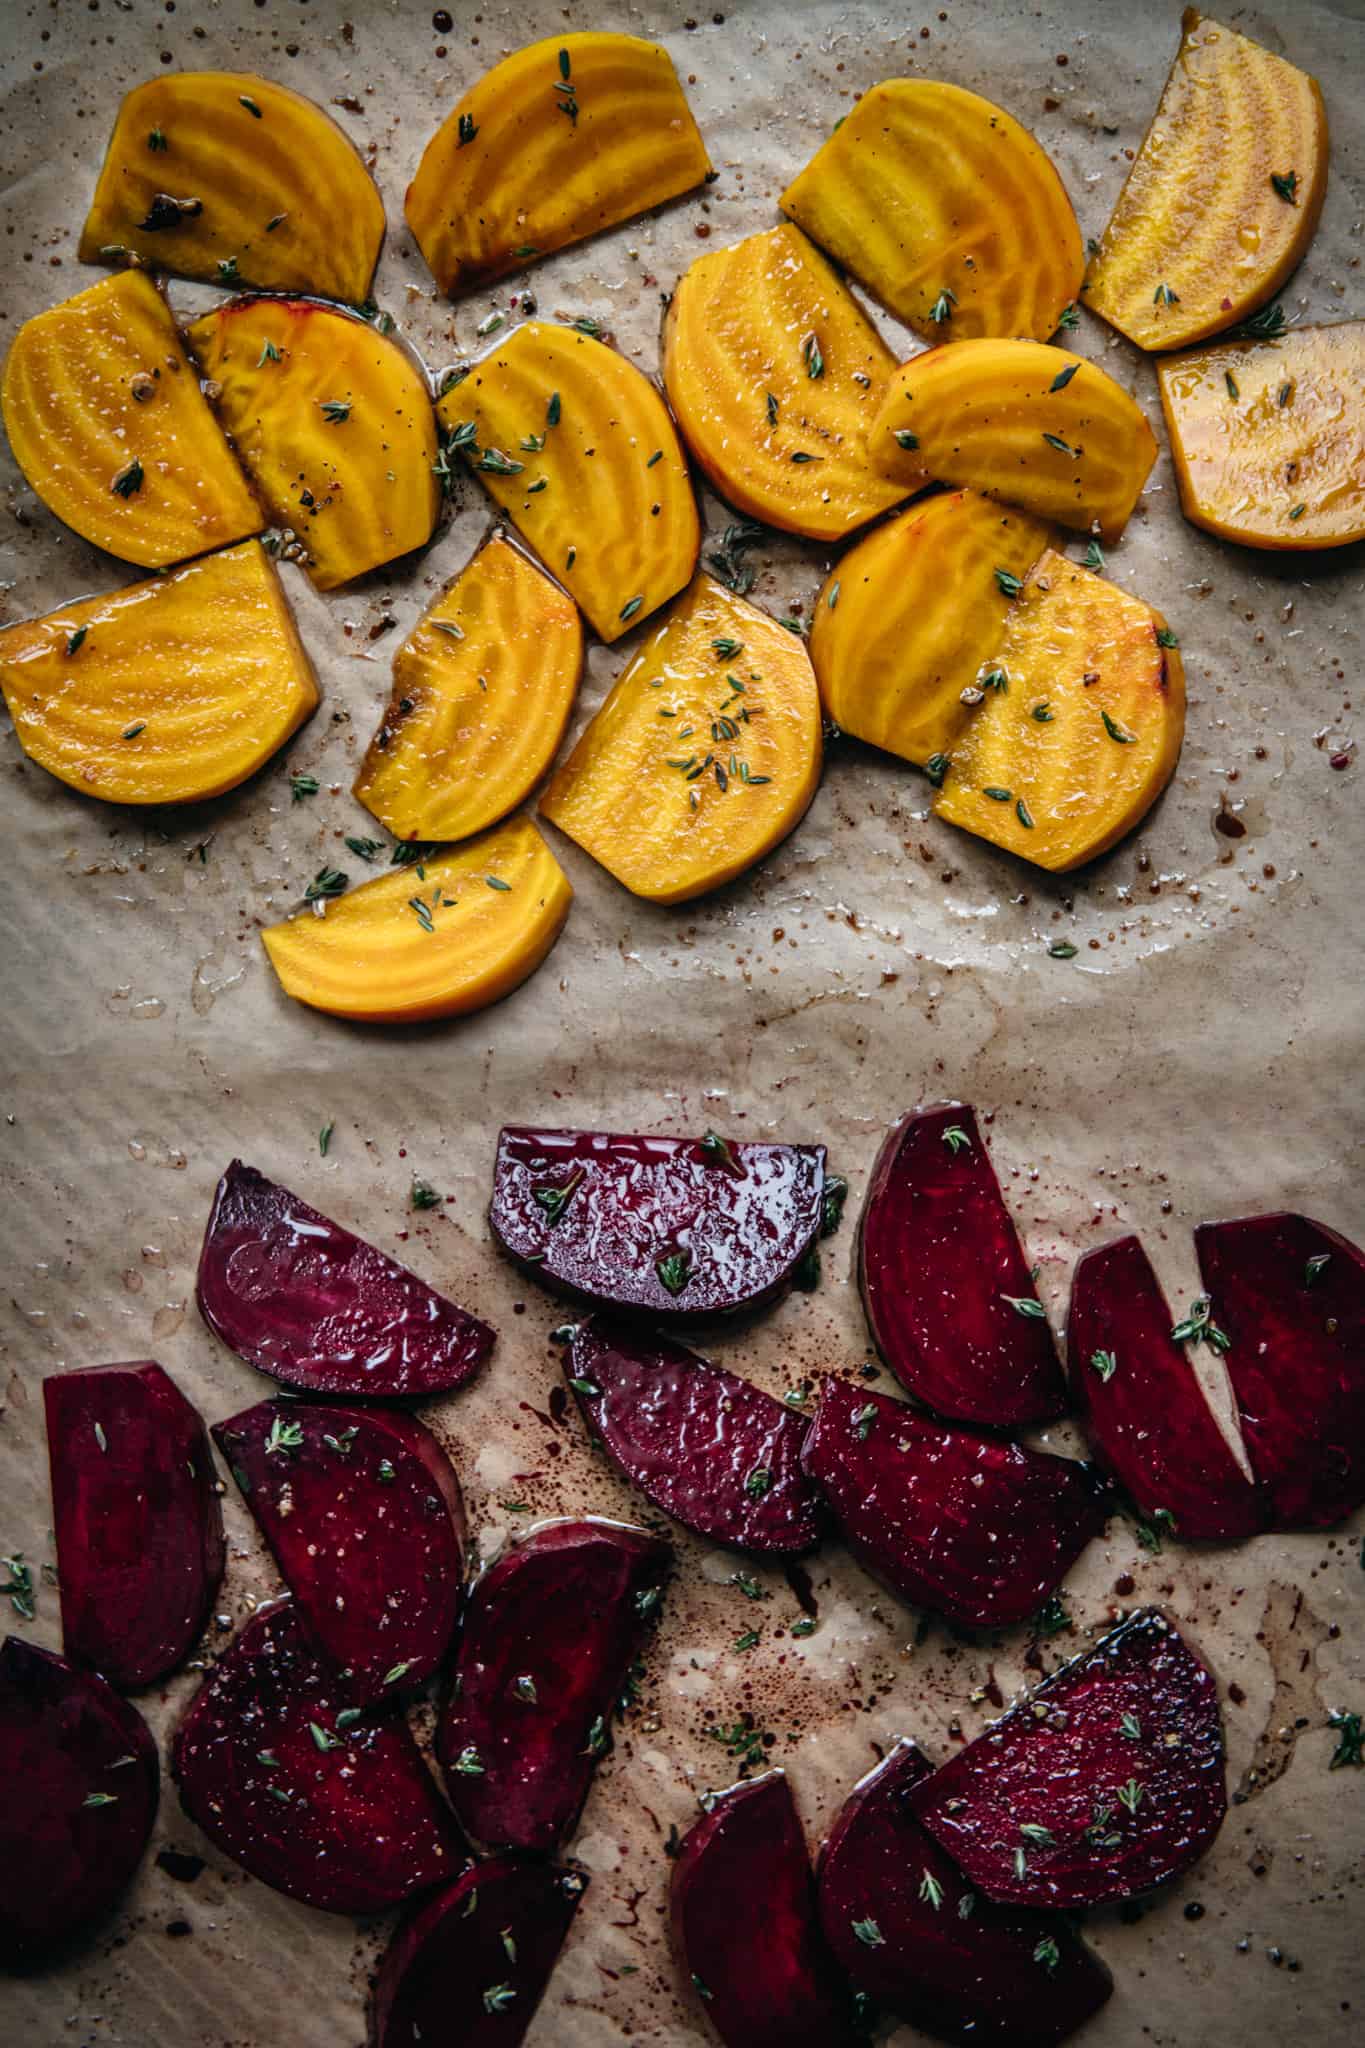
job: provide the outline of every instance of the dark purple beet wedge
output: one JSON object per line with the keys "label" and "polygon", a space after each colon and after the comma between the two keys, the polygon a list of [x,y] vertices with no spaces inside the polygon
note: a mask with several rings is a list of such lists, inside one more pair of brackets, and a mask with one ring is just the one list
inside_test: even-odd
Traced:
{"label": "dark purple beet wedge", "polygon": [[687,1527],[722,1544],[757,1552],[792,1553],[811,1549],[824,1531],[821,1497],[800,1466],[807,1420],[764,1392],[666,1337],[638,1335],[628,1327],[594,1319],[574,1329],[564,1368],[590,1431],[626,1476],[649,1500]]}
{"label": "dark purple beet wedge", "polygon": [[824,1380],[815,1419],[805,1440],[801,1461],[836,1513],[849,1548],[864,1566],[909,1603],[941,1614],[961,1627],[996,1627],[1036,1614],[1106,1519],[1104,1490],[1085,1465],[934,1422],[900,1402],[833,1379]]}
{"label": "dark purple beet wedge", "polygon": [[225,1557],[221,1510],[210,1448],[201,1418],[158,1364],[143,1362],[81,1369],[45,1379],[43,1384],[65,1651],[71,1661],[97,1669],[116,1686],[144,1687],[178,1667],[194,1646],[222,1579]]}
{"label": "dark purple beet wedge", "polygon": [[671,1870],[670,1903],[674,1944],[709,2019],[727,2048],[854,2048],[850,2003],[820,1932],[807,1847],[786,1775],[778,1769],[712,1796],[703,1815],[684,1837]]}
{"label": "dark purple beet wedge", "polygon": [[854,1985],[873,2004],[923,2031],[964,2048],[1048,2048],[1070,2036],[1107,2001],[1113,1987],[1109,1971],[1060,1916],[996,1906],[972,1890],[953,1861],[913,1816],[910,1794],[933,1770],[916,1745],[907,1738],[852,1790],[824,1846],[818,1868],[819,1917],[826,1941]]}
{"label": "dark purple beet wedge", "polygon": [[1252,1469],[1267,1498],[1275,1527],[1287,1529],[1330,1527],[1365,1502],[1365,1252],[1337,1232],[1298,1214],[1279,1213],[1199,1226],[1195,1234],[1202,1279],[1212,1305],[1208,1320],[1227,1339],[1226,1363],[1239,1408]]}
{"label": "dark purple beet wedge", "polygon": [[152,1828],[158,1803],[159,1773],[155,1743],[140,1714],[100,1677],[13,1635],[0,1648],[0,1743],[7,1781],[0,1805],[0,1965],[24,1969],[105,1914],[132,1878]]}
{"label": "dark purple beet wedge", "polygon": [[269,1400],[213,1427],[213,1434],[292,1591],[298,1620],[316,1648],[337,1668],[340,1688],[352,1703],[366,1704],[425,1681],[443,1660],[455,1628],[463,1581],[464,1511],[457,1478],[438,1440],[420,1421],[398,1410]]}
{"label": "dark purple beet wedge", "polygon": [[1183,1345],[1172,1338],[1173,1319],[1156,1276],[1137,1236],[1127,1236],[1088,1252],[1074,1270],[1068,1328],[1070,1380],[1095,1451],[1145,1515],[1163,1517],[1171,1533],[1188,1540],[1224,1540],[1252,1536],[1266,1527],[1265,1502],[1239,1466],[1210,1408]]}
{"label": "dark purple beet wedge", "polygon": [[479,1370],[496,1340],[492,1329],[427,1286],[407,1269],[243,1163],[234,1160],[219,1184],[202,1248],[198,1274],[198,1303],[208,1326],[245,1361],[283,1382],[317,1393],[364,1398],[420,1397],[460,1387]]}
{"label": "dark purple beet wedge", "polygon": [[509,1256],[546,1285],[599,1308],[686,1321],[752,1310],[784,1292],[821,1232],[826,1191],[825,1148],[728,1141],[710,1132],[702,1140],[508,1127],[500,1134],[489,1219],[495,1239]]}
{"label": "dark purple beet wedge", "polygon": [[1215,1684],[1209,1671],[1159,1613],[1149,1610],[1134,1615],[1009,1710],[911,1795],[916,1816],[958,1864],[971,1884],[999,1903],[1076,1908],[1132,1897],[1176,1878],[1205,1852],[1226,1812],[1224,1745]]}
{"label": "dark purple beet wedge", "polygon": [[948,1419],[1002,1429],[1057,1416],[1066,1406],[1066,1392],[1050,1330],[1016,1231],[970,1106],[950,1104],[910,1114],[892,1128],[879,1154],[861,1216],[858,1259],[863,1298],[874,1341],[890,1369],[917,1401]]}
{"label": "dark purple beet wedge", "polygon": [[612,1711],[621,1693],[642,1626],[659,1605],[670,1554],[666,1544],[642,1531],[601,1519],[548,1524],[502,1555],[478,1581],[470,1597],[461,1633],[453,1690],[439,1726],[437,1747],[456,1817],[478,1848],[551,1852],[580,1813],[599,1758],[609,1748]]}
{"label": "dark purple beet wedge", "polygon": [[219,1659],[188,1708],[174,1739],[171,1764],[184,1808],[205,1834],[262,1883],[323,1910],[346,1914],[377,1912],[448,1879],[460,1856],[457,1834],[401,1715],[364,1720],[304,1636],[291,1602],[259,1610]]}

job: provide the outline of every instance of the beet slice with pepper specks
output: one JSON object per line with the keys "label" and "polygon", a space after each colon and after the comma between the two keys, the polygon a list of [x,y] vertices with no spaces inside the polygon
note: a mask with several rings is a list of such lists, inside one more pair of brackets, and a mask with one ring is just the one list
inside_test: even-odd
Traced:
{"label": "beet slice with pepper specks", "polygon": [[1036,1613],[1107,1519],[1104,1491],[1085,1465],[934,1422],[896,1400],[827,1378],[802,1454],[803,1469],[818,1484],[839,1519],[847,1546],[866,1568],[912,1605],[937,1612],[963,1628],[1003,1626]]}
{"label": "beet slice with pepper specks", "polygon": [[221,1509],[211,1452],[201,1417],[159,1365],[151,1361],[86,1368],[50,1377],[43,1381],[65,1654],[74,1662],[99,1670],[111,1683],[128,1689],[149,1685],[182,1664],[195,1644],[222,1580],[225,1554]]}
{"label": "beet slice with pepper specks", "polygon": [[240,1161],[232,1161],[217,1190],[200,1257],[197,1292],[199,1307],[210,1328],[248,1363],[279,1380],[318,1393],[367,1398],[419,1397],[460,1387],[480,1369],[496,1338],[491,1328],[436,1292],[405,1268]]}
{"label": "beet slice with pepper specks", "polygon": [[437,1747],[454,1811],[466,1834],[478,1847],[550,1853],[579,1815],[599,1758],[609,1748],[611,1715],[624,1686],[642,1625],[658,1608],[670,1553],[667,1544],[639,1529],[592,1519],[549,1523],[496,1560],[473,1589],[462,1627],[453,1690],[439,1725]]}
{"label": "beet slice with pepper specks", "polygon": [[881,1149],[865,1199],[859,1229],[859,1268],[864,1304],[876,1347],[894,1374],[918,1401],[948,1419],[1003,1429],[1059,1415],[1066,1405],[1066,1390],[1044,1310],[1038,1303],[1028,1265],[970,1106],[953,1103],[910,1114],[893,1127]]}
{"label": "beet slice with pepper specks", "polygon": [[997,1902],[1072,1909],[1131,1897],[1176,1878],[1205,1852],[1226,1812],[1224,1744],[1214,1679],[1172,1626],[1155,1610],[1136,1613],[1014,1706],[910,1795],[913,1812],[977,1887]]}

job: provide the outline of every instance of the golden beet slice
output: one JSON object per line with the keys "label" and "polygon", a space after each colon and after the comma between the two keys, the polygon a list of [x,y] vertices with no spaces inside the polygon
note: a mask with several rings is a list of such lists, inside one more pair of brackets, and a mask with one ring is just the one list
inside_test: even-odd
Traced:
{"label": "golden beet slice", "polygon": [[799,823],[818,785],[822,754],[820,707],[815,677],[802,640],[705,574],[700,574],[627,666],[542,797],[540,811],[635,894],[658,902],[677,903],[722,886],[768,854]]}
{"label": "golden beet slice", "polygon": [[889,482],[869,460],[867,435],[896,371],[895,358],[826,259],[796,228],[786,224],[698,258],[673,292],[664,330],[664,375],[670,402],[690,448],[712,484],[740,511],[771,526],[825,541],[838,540],[928,481],[913,465]]}
{"label": "golden beet slice", "polygon": [[1183,16],[1183,38],[1163,95],[1087,275],[1085,305],[1148,351],[1180,348],[1235,325],[1273,297],[1299,263],[1315,231],[1325,192],[1328,161],[1327,120],[1318,81],[1248,38],[1189,9]]}
{"label": "golden beet slice", "polygon": [[1163,789],[1177,762],[1184,730],[1184,673],[1177,642],[1159,612],[1050,549],[1042,556],[1009,613],[993,684],[956,749],[934,806],[938,815],[1046,869],[1065,872],[1099,856],[1135,827]]}
{"label": "golden beet slice", "polygon": [[306,911],[262,932],[263,943],[284,990],[302,1004],[343,1017],[369,1022],[414,1022],[473,1012],[501,999],[534,972],[555,942],[568,914],[573,890],[543,839],[529,821],[517,818],[466,844],[392,871],[329,902],[323,919]]}
{"label": "golden beet slice", "polygon": [[0,631],[0,680],[19,741],[30,758],[81,793],[122,804],[179,804],[215,796],[241,783],[285,743],[317,706],[318,691],[276,571],[259,542],[251,541],[158,577]]}
{"label": "golden beet slice", "polygon": [[515,330],[439,401],[440,424],[528,544],[570,591],[601,639],[612,642],[677,592],[692,576],[700,543],[700,526],[686,460],[663,399],[647,378],[612,347],[571,327],[530,320]]}
{"label": "golden beet slice", "polygon": [[495,536],[431,605],[395,657],[392,698],[354,784],[355,794],[399,840],[457,840],[484,829],[516,807],[546,771],[561,740],[576,691],[582,663],[582,628],[574,603],[512,544]]}
{"label": "golden beet slice", "polygon": [[333,119],[312,101],[280,84],[251,73],[180,72],[151,78],[128,93],[121,104],[78,250],[83,262],[122,261],[130,254],[154,269],[221,284],[239,282],[270,290],[310,292],[354,302],[366,299],[386,227],[382,199],[358,152]]}
{"label": "golden beet slice", "polygon": [[1365,537],[1365,320],[1294,330],[1268,342],[1234,341],[1164,359],[1158,366],[1158,378],[1184,514],[1194,524],[1227,539],[1263,549],[1290,550],[1340,546]]}
{"label": "golden beet slice", "polygon": [[1079,227],[1061,179],[1040,143],[1007,112],[973,92],[945,82],[899,78],[882,82],[867,91],[782,196],[781,209],[887,308],[930,340],[954,337],[1024,336],[1044,340],[1054,332],[1079,292],[1085,264]]}
{"label": "golden beet slice", "polygon": [[303,546],[309,574],[318,589],[331,589],[427,543],[439,509],[436,424],[425,380],[405,349],[364,320],[341,308],[300,299],[243,296],[227,302],[189,327],[187,342],[214,390],[216,411],[277,523],[292,530]]}
{"label": "golden beet slice", "polygon": [[873,426],[871,445],[879,470],[904,482],[924,471],[937,480],[968,486],[1049,520],[1114,541],[1122,533],[1156,457],[1156,438],[1136,402],[1100,367],[1070,352],[1034,341],[982,339],[950,342],[912,358],[898,370]]}
{"label": "golden beet slice", "polygon": [[147,567],[162,567],[253,534],[263,525],[262,513],[205,401],[165,300],[145,273],[127,272],[100,282],[23,324],[9,350],[0,394],[5,426],[16,461],[32,487],[55,514],[82,537],[122,559]]}
{"label": "golden beet slice", "polygon": [[406,219],[441,289],[450,295],[612,226],[694,188],[711,174],[706,149],[667,51],[656,44],[627,35],[593,32],[550,38],[526,46],[493,67],[463,96],[428,144],[405,200]]}

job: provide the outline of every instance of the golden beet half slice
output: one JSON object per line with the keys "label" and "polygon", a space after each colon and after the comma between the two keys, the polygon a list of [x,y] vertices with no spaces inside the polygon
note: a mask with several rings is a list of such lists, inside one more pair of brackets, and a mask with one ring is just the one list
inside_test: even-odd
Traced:
{"label": "golden beet half slice", "polygon": [[182,72],[150,78],[123,98],[78,249],[83,262],[124,261],[130,254],[153,269],[220,284],[240,282],[269,290],[309,292],[353,302],[366,299],[384,236],[385,219],[381,197],[357,150],[332,118],[315,103],[282,85],[250,73]]}
{"label": "golden beet half slice", "polygon": [[1113,541],[1121,535],[1157,455],[1156,438],[1136,402],[1102,368],[1065,350],[1030,340],[954,340],[914,357],[898,370],[872,429],[872,451],[880,470],[905,484],[923,470],[937,480],[970,487],[1044,518]]}
{"label": "golden beet half slice", "polygon": [[890,482],[870,462],[866,437],[896,372],[894,357],[829,263],[797,228],[786,224],[698,258],[673,292],[664,330],[664,375],[670,402],[690,448],[714,487],[744,514],[779,529],[835,542],[929,480],[913,466]]}
{"label": "golden beet half slice", "polygon": [[329,902],[323,919],[308,911],[262,931],[263,943],[285,992],[309,1007],[359,1021],[405,1023],[463,1014],[483,1008],[509,993],[534,972],[559,936],[572,900],[572,888],[542,837],[528,820],[516,819],[456,849],[435,853],[416,865],[402,866]]}
{"label": "golden beet half slice", "polygon": [[1326,116],[1318,81],[1255,42],[1191,9],[1184,13],[1182,42],[1154,117],[1087,275],[1085,304],[1128,338],[1148,351],[1180,348],[1240,322],[1277,293],[1301,260],[1316,228],[1326,188],[1328,157]]}
{"label": "golden beet half slice", "polygon": [[429,142],[405,200],[406,218],[440,289],[451,295],[617,224],[696,187],[711,174],[706,149],[666,50],[629,35],[593,32],[547,39],[526,46],[492,68],[464,95]]}
{"label": "golden beet half slice", "polygon": [[1365,320],[1294,330],[1270,341],[1231,341],[1162,360],[1158,378],[1183,509],[1188,520],[1223,538],[1261,549],[1294,550],[1341,546],[1365,537]]}
{"label": "golden beet half slice", "polygon": [[392,698],[354,784],[355,794],[397,839],[425,841],[459,840],[484,829],[516,807],[546,771],[561,740],[578,685],[582,661],[582,629],[575,604],[513,545],[498,536],[489,541],[432,605],[394,658]]}
{"label": "golden beet half slice", "polygon": [[11,449],[29,484],[55,514],[87,541],[141,567],[162,567],[246,537],[262,527],[263,516],[201,392],[166,302],[146,274],[125,271],[24,322],[8,352],[0,398]]}
{"label": "golden beet half slice", "polygon": [[822,755],[820,706],[814,673],[802,640],[703,573],[639,648],[540,801],[540,811],[635,894],[664,904],[684,901],[726,884],[772,851],[803,817],[818,784]]}
{"label": "golden beet half slice", "polygon": [[426,543],[433,531],[440,501],[435,420],[426,381],[400,344],[345,309],[305,299],[242,297],[227,302],[189,327],[187,342],[214,390],[214,405],[275,521],[298,536],[312,581],[320,590],[337,587]]}
{"label": "golden beet half slice", "polygon": [[1079,293],[1085,263],[1076,217],[1056,168],[1035,138],[1003,109],[970,91],[948,83],[900,78],[881,82],[866,93],[781,197],[782,210],[893,313],[930,340],[954,337],[1025,336],[1045,341]]}
{"label": "golden beet half slice", "polygon": [[1136,826],[1164,788],[1178,759],[1184,728],[1184,673],[1176,639],[1156,610],[1051,550],[1043,555],[1010,611],[993,680],[953,757],[934,807],[938,815],[1044,868],[1063,872],[1096,858]]}
{"label": "golden beet half slice", "polygon": [[121,804],[180,804],[219,795],[245,780],[287,741],[317,706],[317,688],[275,568],[259,543],[254,540],[158,577],[0,631],[0,680],[19,741],[30,758],[81,793]]}
{"label": "golden beet half slice", "polygon": [[612,347],[571,327],[529,320],[514,331],[442,398],[437,411],[449,445],[459,450],[524,539],[573,595],[602,641],[612,642],[674,595],[692,576],[700,543],[700,525],[684,452],[660,394],[645,376]]}

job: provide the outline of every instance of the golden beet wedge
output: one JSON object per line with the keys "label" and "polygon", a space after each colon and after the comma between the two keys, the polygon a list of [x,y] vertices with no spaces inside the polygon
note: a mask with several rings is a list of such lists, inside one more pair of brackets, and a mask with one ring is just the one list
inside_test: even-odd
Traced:
{"label": "golden beet wedge", "polygon": [[745,515],[781,529],[825,541],[839,540],[928,481],[918,470],[889,482],[869,460],[867,435],[897,368],[893,356],[829,263],[797,228],[784,224],[698,258],[673,292],[664,328],[664,373],[668,396],[688,445],[715,488]]}
{"label": "golden beet wedge", "polygon": [[155,77],[128,92],[121,104],[79,247],[83,262],[124,261],[131,255],[150,268],[219,284],[240,282],[269,290],[310,292],[357,303],[366,298],[384,237],[385,217],[379,193],[357,150],[331,117],[311,101],[282,85],[250,73],[184,72]]}
{"label": "golden beet wedge", "polygon": [[677,592],[692,574],[700,543],[700,526],[686,460],[663,399],[647,378],[612,347],[571,327],[529,320],[515,330],[442,397],[437,411],[449,446],[459,450],[530,547],[572,594],[602,641],[613,642]]}
{"label": "golden beet wedge", "polygon": [[1056,330],[1080,290],[1085,263],[1076,216],[1055,167],[1035,138],[1003,109],[972,92],[946,82],[903,79],[883,81],[865,94],[781,197],[782,210],[886,307],[929,340],[1016,335],[1044,340]]}
{"label": "golden beet wedge", "polygon": [[999,658],[1010,602],[1000,578],[1022,580],[1049,543],[1048,525],[965,490],[927,497],[876,529],[844,554],[817,599],[808,643],[825,711],[842,731],[937,773],[981,697],[980,674]]}
{"label": "golden beet wedge", "polygon": [[1180,348],[1237,324],[1273,297],[1298,265],[1315,231],[1325,192],[1328,161],[1327,123],[1318,81],[1250,39],[1190,9],[1183,16],[1183,39],[1154,117],[1089,270],[1085,304],[1133,342],[1150,351]]}
{"label": "golden beet wedge", "polygon": [[483,1008],[511,992],[538,968],[563,928],[572,898],[571,886],[539,833],[527,820],[517,818],[458,848],[434,853],[417,866],[400,867],[327,903],[324,918],[307,911],[262,931],[262,940],[285,992],[309,1007],[358,1021],[407,1023],[463,1014]]}
{"label": "golden beet wedge", "polygon": [[8,352],[0,398],[11,449],[28,482],[52,511],[83,538],[121,558],[144,567],[162,567],[258,532],[264,517],[203,397],[165,300],[145,273],[127,272],[101,282],[23,324]]}
{"label": "golden beet wedge", "polygon": [[728,883],[771,851],[803,817],[818,784],[822,753],[820,708],[815,678],[803,640],[705,574],[700,573],[626,667],[541,799],[540,811],[635,894],[662,903],[682,902]]}
{"label": "golden beet wedge", "polygon": [[325,591],[427,543],[439,510],[436,425],[425,379],[404,349],[364,320],[341,308],[301,299],[244,296],[229,301],[188,328],[188,345],[213,387],[216,411],[275,521],[298,536],[313,583]]}
{"label": "golden beet wedge", "polygon": [[454,841],[484,829],[516,807],[546,771],[559,745],[574,700],[582,664],[582,628],[575,604],[509,541],[494,537],[428,609],[394,659],[392,698],[353,787],[357,797],[399,840]]}
{"label": "golden beet wedge", "polygon": [[923,470],[939,481],[964,485],[1036,515],[1114,542],[1123,531],[1157,455],[1156,438],[1137,404],[1103,369],[1069,352],[1034,341],[981,339],[947,343],[914,357],[897,371],[871,431],[872,456],[887,477],[907,480]]}
{"label": "golden beet wedge", "polygon": [[937,815],[1045,869],[1064,872],[1097,858],[1137,825],[1166,785],[1178,759],[1184,728],[1184,674],[1177,643],[1158,611],[1051,550],[1042,556],[1009,614],[994,682],[957,745],[934,805]]}
{"label": "golden beet wedge", "polygon": [[293,734],[318,705],[317,686],[274,566],[260,544],[253,540],[155,578],[0,631],[0,680],[19,741],[31,759],[82,794],[125,805],[171,805],[197,801],[229,791],[262,766]]}
{"label": "golden beet wedge", "polygon": [[405,199],[407,220],[438,285],[450,295],[571,244],[693,189],[711,174],[708,154],[668,54],[661,46],[627,35],[592,32],[555,37],[526,46],[492,68],[463,97],[431,139]]}
{"label": "golden beet wedge", "polygon": [[1163,359],[1157,372],[1184,513],[1191,522],[1223,538],[1261,549],[1294,550],[1341,546],[1365,537],[1365,320],[1293,330],[1271,341],[1233,341]]}

